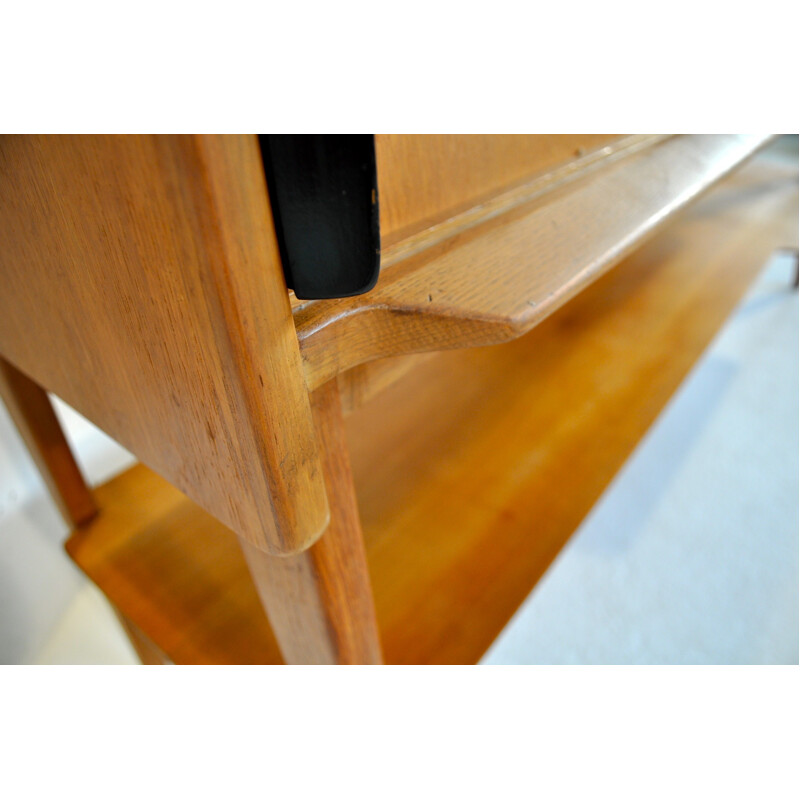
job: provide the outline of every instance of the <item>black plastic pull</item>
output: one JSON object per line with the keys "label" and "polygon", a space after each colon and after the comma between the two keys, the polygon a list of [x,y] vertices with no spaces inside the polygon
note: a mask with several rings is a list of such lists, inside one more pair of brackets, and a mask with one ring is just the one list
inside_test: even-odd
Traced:
{"label": "black plastic pull", "polygon": [[351,296],[366,292],[375,285],[379,274],[380,250],[377,181],[374,139],[373,135],[259,135],[286,283],[300,299],[319,299]]}

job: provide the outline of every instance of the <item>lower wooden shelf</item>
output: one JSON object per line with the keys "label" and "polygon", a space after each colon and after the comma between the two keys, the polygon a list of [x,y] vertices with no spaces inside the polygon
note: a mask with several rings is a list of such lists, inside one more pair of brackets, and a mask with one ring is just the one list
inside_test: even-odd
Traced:
{"label": "lower wooden shelf", "polygon": [[[385,657],[389,663],[473,663],[479,659],[588,512],[740,298],[771,252],[797,242],[797,173],[764,156],[731,177],[625,261],[521,339],[505,345],[431,355],[348,417],[347,428]],[[66,550],[111,601],[176,663],[281,663],[276,645],[253,588],[234,535],[145,467],[137,466],[96,490],[101,514],[71,536]]]}

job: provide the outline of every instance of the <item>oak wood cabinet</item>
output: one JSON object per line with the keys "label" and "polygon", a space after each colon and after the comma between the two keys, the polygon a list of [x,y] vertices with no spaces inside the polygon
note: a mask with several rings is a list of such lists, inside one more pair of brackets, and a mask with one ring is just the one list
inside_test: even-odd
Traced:
{"label": "oak wood cabinet", "polygon": [[[256,136],[1,137],[0,142],[0,386],[7,405],[74,531],[68,552],[112,601],[144,662],[378,663],[384,651],[389,661],[474,661],[524,597],[704,346],[770,249],[796,241],[796,177],[755,162],[733,178],[722,180],[768,141],[764,136],[569,135],[565,136],[376,136],[375,143],[381,234],[381,275],[374,290],[355,297],[305,302],[287,290]],[[84,485],[45,393],[57,394],[135,454],[143,464],[92,493]],[[655,233],[682,225],[689,239],[669,249]],[[721,180],[695,218],[677,213]],[[538,476],[540,512],[519,492]],[[536,529],[526,538],[512,519],[517,512]],[[636,250],[616,274],[601,275]],[[628,367],[602,371],[609,357]],[[613,417],[625,403],[631,419]]]}

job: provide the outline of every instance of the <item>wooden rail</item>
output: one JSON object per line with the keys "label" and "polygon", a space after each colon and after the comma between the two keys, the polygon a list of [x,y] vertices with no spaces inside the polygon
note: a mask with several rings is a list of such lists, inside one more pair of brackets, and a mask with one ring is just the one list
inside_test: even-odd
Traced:
{"label": "wooden rail", "polygon": [[[544,193],[533,186],[515,188],[512,199],[485,204],[479,209],[461,215],[462,222],[443,226],[452,236],[429,235],[429,244],[424,249],[410,248],[408,257],[392,263],[382,273],[375,290],[366,295],[344,299],[309,302],[293,309],[308,386],[313,389],[340,373],[371,360],[400,354],[500,343],[524,334],[606,271],[667,220],[769,140],[763,135],[685,135],[641,140],[626,149],[610,148],[606,158],[595,158],[581,170],[573,169]],[[393,252],[406,246],[402,242],[393,246]]]}

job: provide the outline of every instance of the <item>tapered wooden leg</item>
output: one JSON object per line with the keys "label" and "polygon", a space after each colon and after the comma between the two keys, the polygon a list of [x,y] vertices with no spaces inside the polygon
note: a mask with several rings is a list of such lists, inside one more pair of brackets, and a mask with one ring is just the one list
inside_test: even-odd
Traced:
{"label": "tapered wooden leg", "polygon": [[242,546],[253,578],[286,662],[296,664],[376,664],[381,662],[379,639],[363,541],[342,420],[341,404],[336,380],[332,380],[312,394],[312,406],[322,458],[331,516],[329,527],[318,542],[301,554],[285,557],[270,556],[242,540]]}
{"label": "tapered wooden leg", "polygon": [[64,519],[73,527],[91,519],[96,514],[96,507],[91,494],[76,463],[47,394],[42,388],[8,362],[0,357],[0,393],[16,426],[19,431]]}

